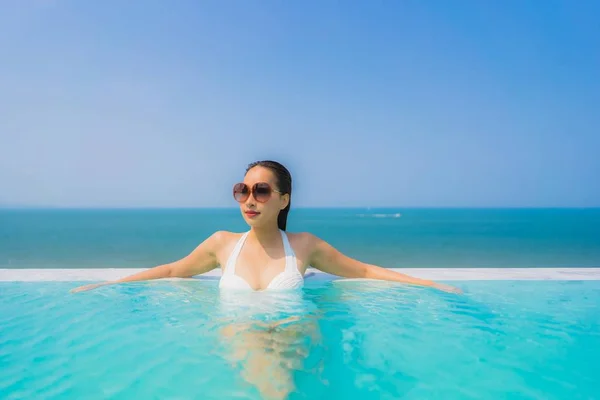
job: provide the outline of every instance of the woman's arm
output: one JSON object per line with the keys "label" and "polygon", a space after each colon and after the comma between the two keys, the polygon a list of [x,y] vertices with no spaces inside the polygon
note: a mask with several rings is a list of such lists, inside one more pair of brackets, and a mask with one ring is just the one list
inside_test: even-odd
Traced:
{"label": "woman's arm", "polygon": [[316,237],[311,235],[311,239],[312,243],[311,247],[312,251],[310,255],[310,265],[324,272],[348,278],[362,278],[391,281],[431,287],[448,292],[461,293],[460,289],[448,285],[440,284],[430,280],[420,279],[385,268],[378,266],[361,262],[345,255],[326,242]]}
{"label": "woman's arm", "polygon": [[222,232],[216,232],[195,248],[192,252],[182,259],[170,263],[157,266],[117,280],[81,286],[71,290],[71,292],[77,292],[89,290],[106,285],[129,282],[150,280],[174,277],[179,277],[183,278],[205,273],[217,267],[218,263],[217,253],[224,240]]}

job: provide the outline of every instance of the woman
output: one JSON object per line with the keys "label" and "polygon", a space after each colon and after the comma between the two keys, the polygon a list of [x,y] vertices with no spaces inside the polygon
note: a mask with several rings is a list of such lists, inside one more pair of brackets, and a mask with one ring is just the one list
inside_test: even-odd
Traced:
{"label": "woman", "polygon": [[219,285],[220,290],[237,289],[256,291],[302,288],[305,270],[310,266],[330,274],[348,278],[363,278],[392,281],[430,287],[449,292],[460,293],[460,289],[428,280],[416,278],[374,265],[364,263],[346,256],[324,241],[309,233],[286,233],[286,222],[291,203],[292,181],[289,171],[282,165],[274,161],[257,161],[248,166],[243,182],[234,185],[233,196],[239,203],[242,214],[251,229],[243,234],[221,231],[215,232],[185,257],[177,261],[152,268],[117,280],[82,286],[71,290],[77,292],[93,289],[105,285],[128,282],[177,277],[186,278],[205,273],[221,266],[223,270]]}
{"label": "woman", "polygon": [[[275,161],[260,161],[249,165],[242,183],[234,184],[233,197],[239,202],[243,217],[251,229],[242,234],[222,231],[214,233],[188,255],[180,260],[159,266],[113,281],[81,286],[71,291],[79,292],[110,284],[174,277],[184,278],[202,274],[221,266],[222,274],[219,282],[220,306],[229,316],[220,333],[226,346],[226,358],[236,365],[240,365],[243,379],[257,388],[262,398],[284,399],[295,390],[294,373],[301,370],[318,377],[323,369],[322,361],[312,367],[306,367],[305,361],[320,348],[319,312],[310,311],[307,300],[297,297],[298,291],[286,290],[303,288],[305,271],[310,266],[327,273],[349,278],[371,278],[431,287],[450,292],[461,292],[456,288],[426,280],[415,278],[377,266],[361,262],[346,256],[324,241],[309,233],[286,233],[286,223],[291,201],[292,181],[287,169]],[[259,321],[264,315],[268,321]],[[267,291],[264,295],[255,292]]]}

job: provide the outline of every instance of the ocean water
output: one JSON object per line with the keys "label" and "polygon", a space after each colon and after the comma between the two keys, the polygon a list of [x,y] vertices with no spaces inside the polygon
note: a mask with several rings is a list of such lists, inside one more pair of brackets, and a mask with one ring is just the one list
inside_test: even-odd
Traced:
{"label": "ocean water", "polygon": [[[442,268],[467,267],[600,267],[600,209],[399,209],[293,209],[289,217],[288,230],[312,232],[354,258],[386,267],[402,268],[407,267]],[[84,210],[6,210],[0,210],[0,268],[117,268],[122,267],[145,268],[181,258],[216,230],[244,231],[248,229],[237,209]]]}
{"label": "ocean water", "polygon": [[75,294],[68,293],[76,282],[0,282],[0,399],[47,399],[51,398],[120,399],[145,398],[261,399],[270,395],[295,399],[596,399],[600,398],[598,363],[600,356],[600,281],[543,281],[459,282],[466,294],[458,296],[433,290],[382,282],[310,282],[303,291],[287,294],[249,293],[223,297],[213,280],[192,281],[162,281],[131,283]]}

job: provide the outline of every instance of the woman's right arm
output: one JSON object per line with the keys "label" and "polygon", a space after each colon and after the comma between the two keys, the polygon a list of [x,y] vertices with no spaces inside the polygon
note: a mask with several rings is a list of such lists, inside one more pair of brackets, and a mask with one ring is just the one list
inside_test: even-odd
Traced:
{"label": "woman's right arm", "polygon": [[176,277],[185,278],[200,274],[205,273],[216,268],[219,264],[217,255],[224,241],[224,233],[219,231],[212,235],[195,248],[192,252],[182,259],[170,263],[157,266],[117,280],[81,286],[71,290],[72,293],[90,290],[101,286],[113,284],[137,281],[142,281]]}

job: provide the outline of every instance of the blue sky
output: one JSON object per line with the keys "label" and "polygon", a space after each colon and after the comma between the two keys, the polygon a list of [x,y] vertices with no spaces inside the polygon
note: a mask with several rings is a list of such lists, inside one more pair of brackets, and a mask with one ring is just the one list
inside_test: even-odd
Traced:
{"label": "blue sky", "polygon": [[8,0],[0,5],[0,206],[125,207],[234,206],[230,186],[242,177],[246,164],[256,159],[273,158],[285,163],[293,173],[295,206],[495,206],[600,206],[600,73],[600,3],[592,1],[455,1],[347,1],[243,1],[105,1],[97,2]]}

